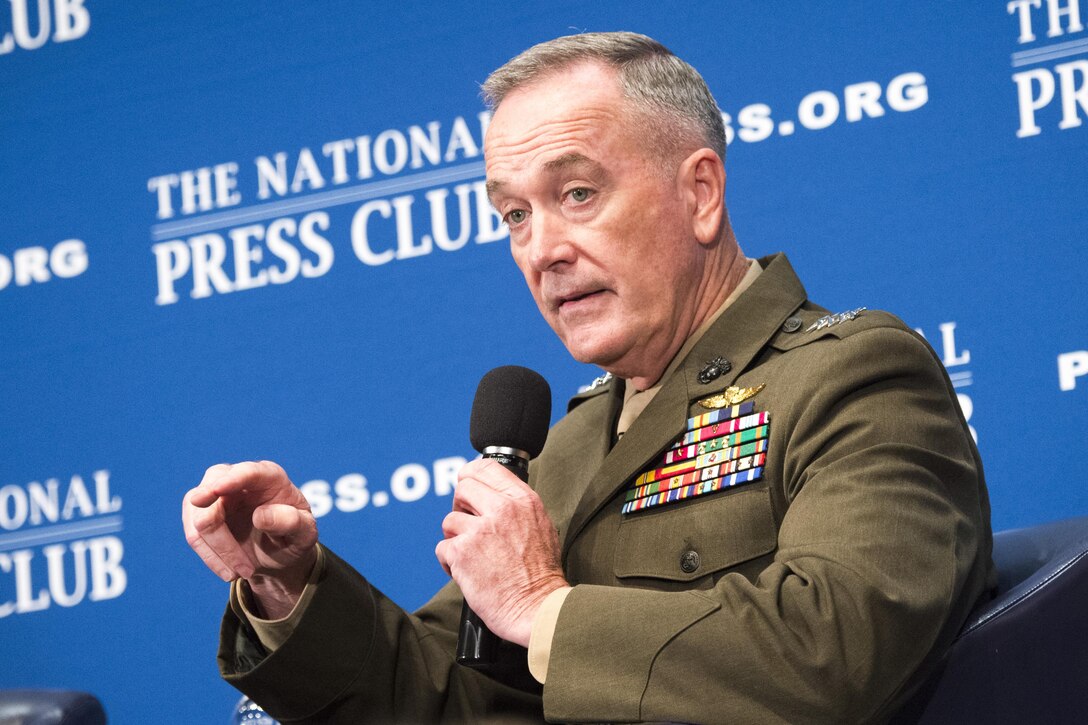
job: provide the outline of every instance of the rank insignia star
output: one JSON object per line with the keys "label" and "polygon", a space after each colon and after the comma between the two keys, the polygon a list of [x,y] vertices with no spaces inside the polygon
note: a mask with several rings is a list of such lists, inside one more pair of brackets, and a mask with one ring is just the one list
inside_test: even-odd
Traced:
{"label": "rank insignia star", "polygon": [[806,329],[806,332],[810,332],[824,329],[848,321],[853,320],[867,310],[867,307],[859,307],[859,308],[821,317]]}
{"label": "rank insignia star", "polygon": [[712,410],[726,407],[738,404],[754,396],[765,388],[765,384],[760,384],[755,387],[741,387],[731,386],[722,392],[712,396],[699,400],[698,404],[704,408]]}
{"label": "rank insignia star", "polygon": [[613,378],[611,373],[606,372],[605,374],[597,377],[589,385],[581,386],[578,390],[579,393],[585,393],[596,389],[610,382]]}

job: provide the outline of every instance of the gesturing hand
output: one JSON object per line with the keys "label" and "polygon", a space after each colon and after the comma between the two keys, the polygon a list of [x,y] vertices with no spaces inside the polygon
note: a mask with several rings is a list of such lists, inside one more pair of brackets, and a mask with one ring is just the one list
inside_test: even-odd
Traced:
{"label": "gesturing hand", "polygon": [[241,577],[247,580],[264,616],[274,618],[285,616],[297,600],[316,560],[317,526],[305,497],[291,482],[281,467],[268,461],[215,465],[207,470],[200,484],[184,496],[182,516],[186,540],[211,570],[227,582]]}
{"label": "gesturing hand", "polygon": [[461,470],[453,501],[453,511],[445,517],[442,527],[445,538],[436,546],[436,556],[443,567],[459,585],[469,605],[494,633],[506,640],[528,646],[534,615],[550,592],[568,585],[562,573],[557,532],[538,495],[524,483],[494,460],[482,459],[467,464]]}

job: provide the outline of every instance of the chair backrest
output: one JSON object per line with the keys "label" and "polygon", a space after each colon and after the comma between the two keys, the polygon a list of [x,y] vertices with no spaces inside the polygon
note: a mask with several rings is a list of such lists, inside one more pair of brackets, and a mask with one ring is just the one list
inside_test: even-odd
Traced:
{"label": "chair backrest", "polygon": [[994,560],[998,574],[998,595],[973,613],[937,670],[893,720],[898,723],[927,723],[1081,722],[1088,716],[1088,516],[1003,532],[994,535]]}
{"label": "chair backrest", "polygon": [[100,702],[94,696],[84,692],[50,689],[14,689],[0,691],[0,725],[15,723],[22,725],[106,725],[107,721],[105,712]]}

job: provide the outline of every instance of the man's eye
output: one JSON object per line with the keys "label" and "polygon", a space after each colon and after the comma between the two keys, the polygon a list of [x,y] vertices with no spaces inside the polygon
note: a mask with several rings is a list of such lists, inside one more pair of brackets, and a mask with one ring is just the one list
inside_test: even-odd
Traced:
{"label": "man's eye", "polygon": [[519,224],[525,220],[527,214],[525,210],[515,209],[508,213],[505,218],[508,225],[512,224],[515,225]]}
{"label": "man's eye", "polygon": [[587,201],[591,195],[591,190],[584,188],[574,188],[569,193],[570,198],[577,203],[581,203]]}

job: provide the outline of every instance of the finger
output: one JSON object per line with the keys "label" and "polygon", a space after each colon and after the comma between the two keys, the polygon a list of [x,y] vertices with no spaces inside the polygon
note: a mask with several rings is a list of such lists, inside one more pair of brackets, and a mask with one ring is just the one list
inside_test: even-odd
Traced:
{"label": "finger", "polygon": [[455,488],[451,506],[452,511],[462,512],[471,515],[479,515],[479,510],[471,503],[472,495],[469,489],[480,485],[473,479],[459,481]]}
{"label": "finger", "polygon": [[192,513],[194,526],[200,537],[220,559],[224,565],[243,578],[249,578],[255,570],[255,565],[243,548],[226,522],[223,501],[219,501],[204,509],[194,509]]}
{"label": "finger", "polygon": [[225,582],[230,582],[240,577],[240,574],[226,564],[202,538],[197,537],[189,542],[192,549],[197,553],[208,568]]}
{"label": "finger", "polygon": [[453,554],[453,547],[451,539],[443,539],[436,544],[435,553],[436,557],[440,565],[447,575],[453,576],[450,564],[450,559]]}
{"label": "finger", "polygon": [[283,468],[271,461],[247,461],[229,466],[229,470],[223,472],[208,484],[210,489],[218,497],[236,494],[246,491],[267,493],[276,489],[286,489],[292,486]]}
{"label": "finger", "polygon": [[286,539],[291,546],[306,547],[315,543],[317,539],[317,528],[315,519],[311,512],[285,504],[267,504],[254,509],[252,520],[254,527],[267,534]]}
{"label": "finger", "polygon": [[474,479],[485,485],[498,493],[512,497],[518,497],[533,493],[532,489],[516,475],[510,471],[494,459],[480,459],[466,464],[459,473],[459,480]]}
{"label": "finger", "polygon": [[451,511],[443,520],[441,528],[446,539],[463,534],[475,529],[479,522],[479,517],[466,513],[458,511]]}
{"label": "finger", "polygon": [[497,490],[491,485],[475,477],[462,478],[455,488],[452,506],[453,510],[481,516],[490,515],[500,511],[517,499],[512,496]]}
{"label": "finger", "polygon": [[183,502],[182,517],[186,541],[211,571],[225,581],[231,581],[237,577],[237,573],[223,562],[221,558],[207,544],[197,530],[192,518],[190,497],[188,493]]}
{"label": "finger", "polygon": [[203,508],[217,500],[218,496],[214,491],[214,487],[217,481],[228,473],[231,468],[230,464],[218,464],[208,468],[198,486],[190,491],[190,499],[193,505]]}

